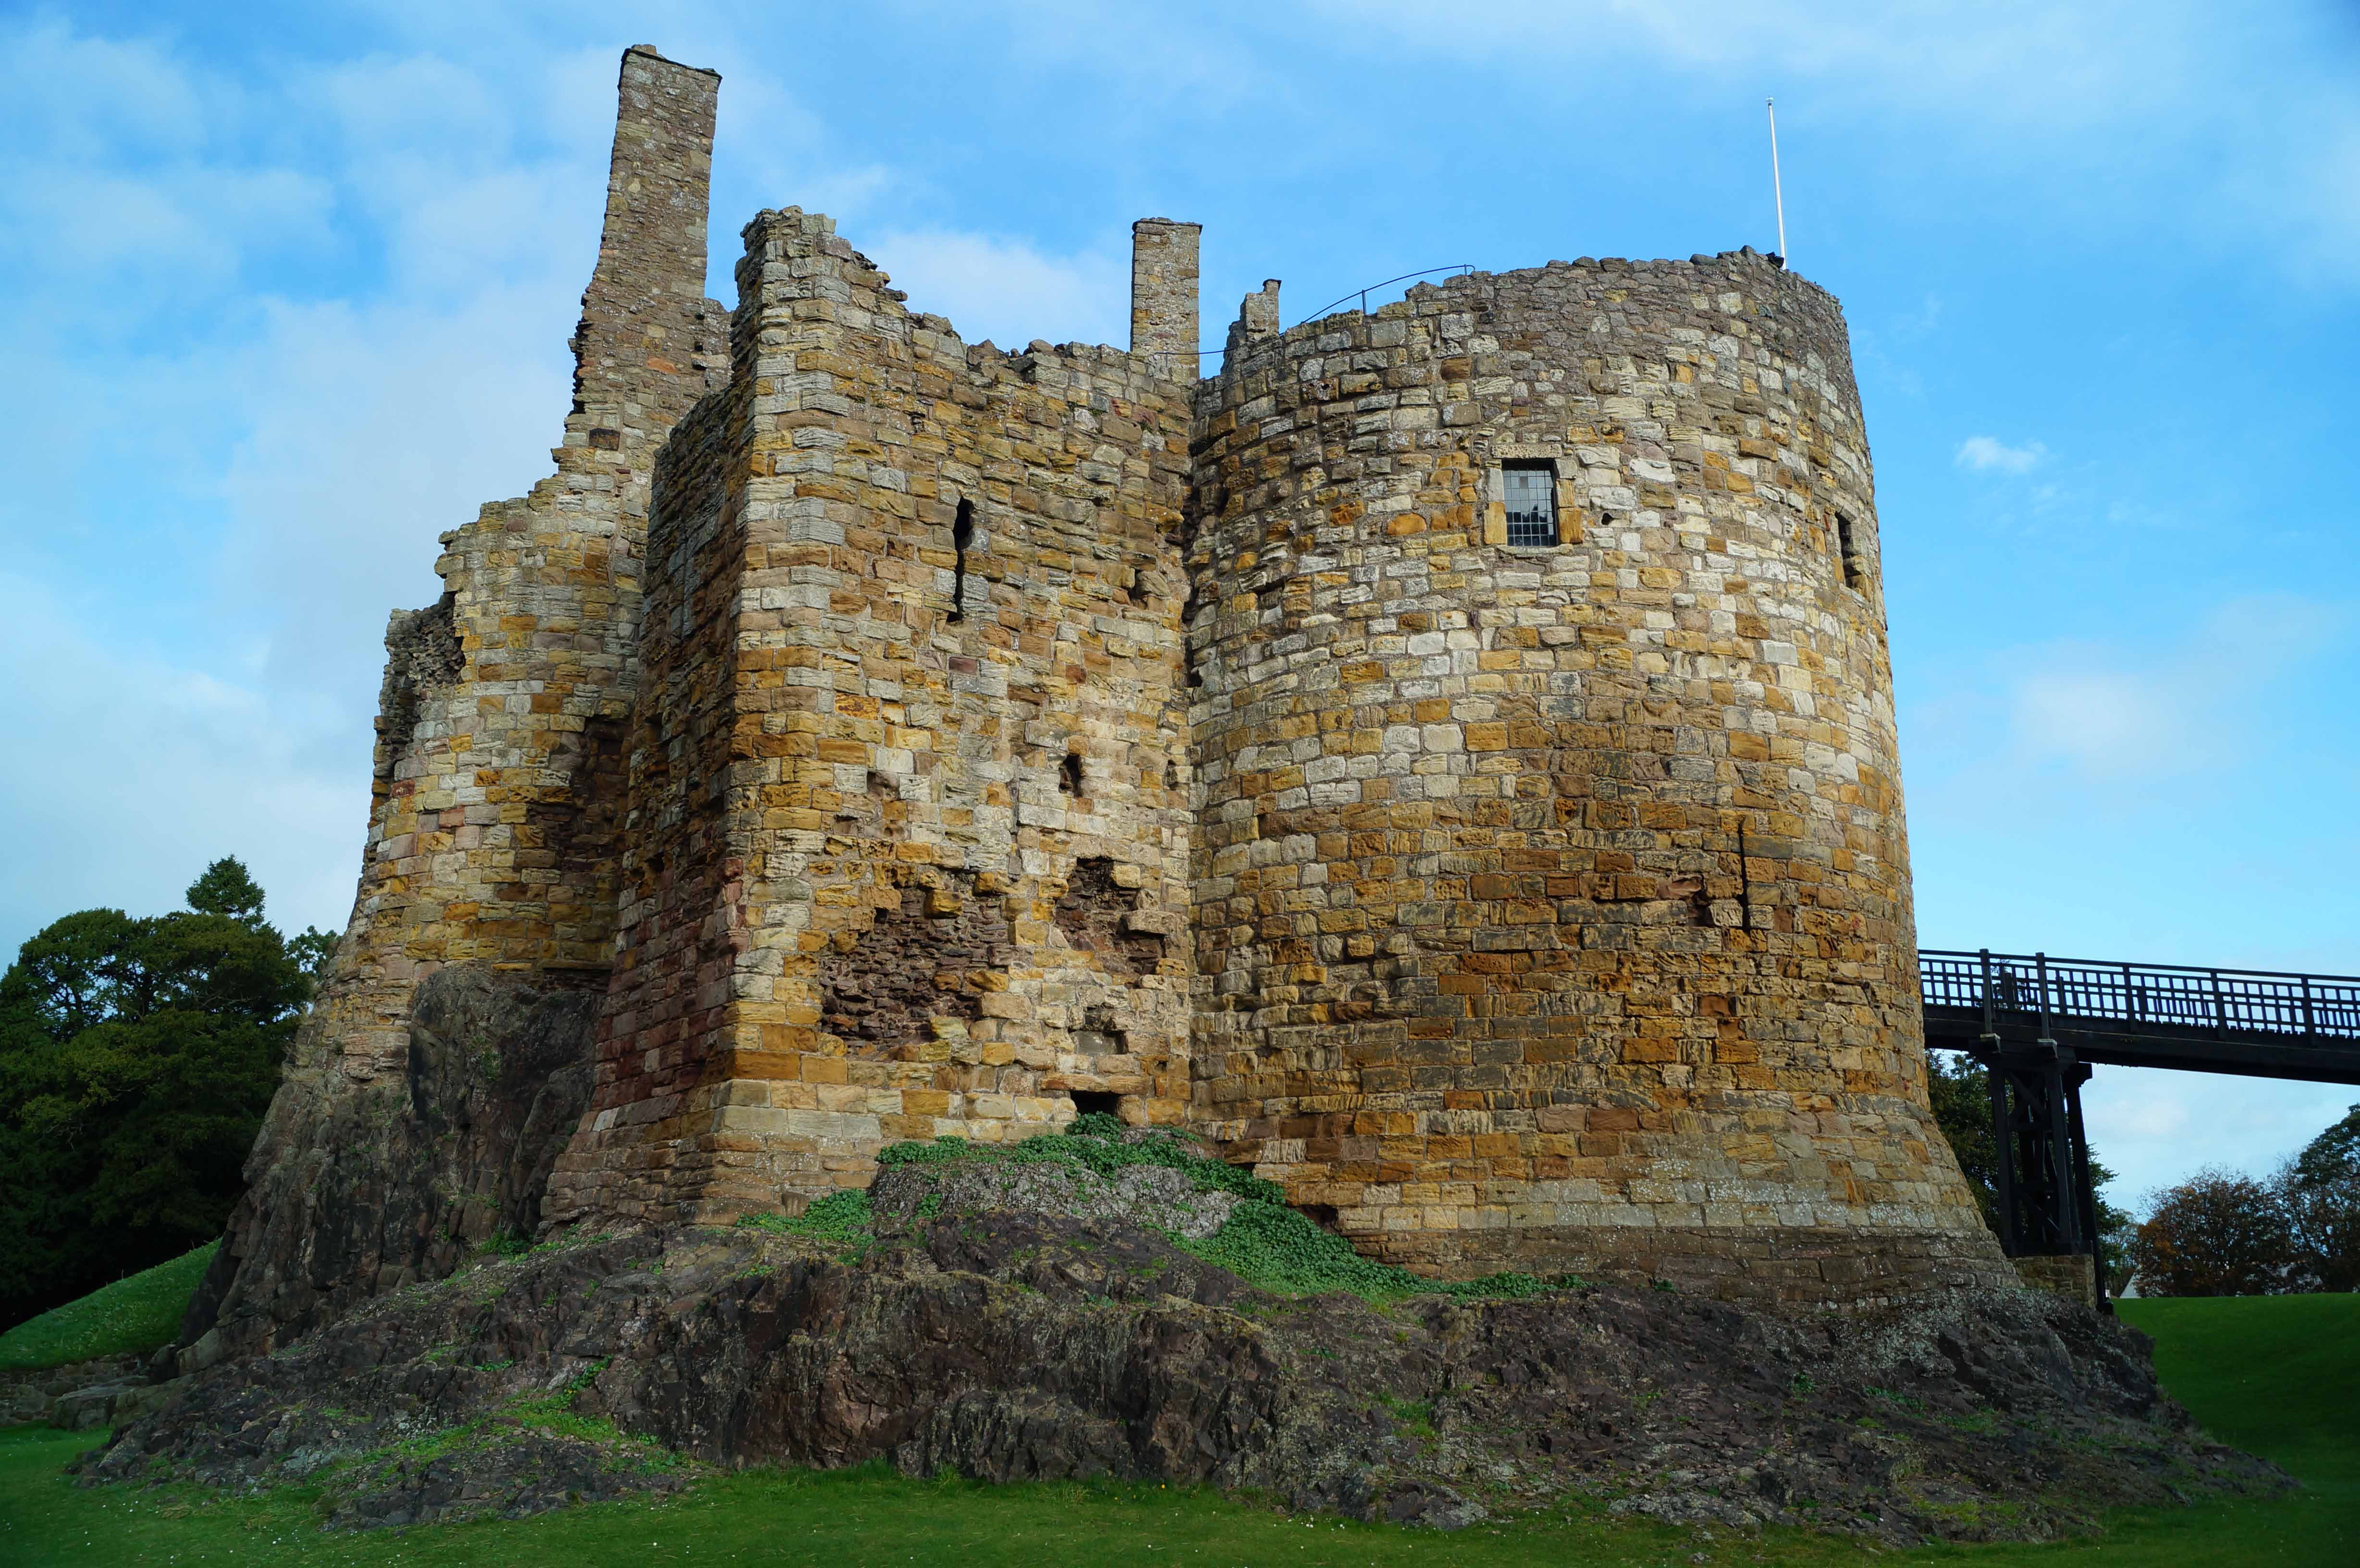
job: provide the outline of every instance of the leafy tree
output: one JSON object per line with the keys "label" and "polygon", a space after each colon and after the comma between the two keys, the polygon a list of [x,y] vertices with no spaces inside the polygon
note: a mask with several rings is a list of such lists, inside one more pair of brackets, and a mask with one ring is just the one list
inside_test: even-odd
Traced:
{"label": "leafy tree", "polygon": [[1998,1230],[1996,1191],[1998,1155],[1992,1125],[1987,1070],[1964,1055],[1928,1051],[1928,1089],[1936,1121],[1950,1147],[1988,1225]]}
{"label": "leafy tree", "polygon": [[307,926],[304,931],[288,941],[288,951],[303,971],[313,992],[324,981],[328,965],[335,952],[339,939],[334,933]]}
{"label": "leafy tree", "polygon": [[2235,1296],[2276,1293],[2286,1290],[2296,1256],[2285,1212],[2272,1188],[2249,1177],[2208,1169],[2158,1195],[2149,1219],[2136,1228],[2131,1256],[2141,1290],[2155,1296]]}
{"label": "leafy tree", "polygon": [[2323,1131],[2275,1177],[2272,1186],[2289,1226],[2294,1257],[2291,1279],[2297,1289],[2342,1292],[2360,1290],[2360,1105],[2355,1105],[2345,1116]]}
{"label": "leafy tree", "polygon": [[2315,1185],[2360,1178],[2360,1104],[2350,1107],[2346,1116],[2314,1138],[2295,1159],[2292,1169],[2295,1179]]}
{"label": "leafy tree", "polygon": [[175,1257],[217,1235],[243,1185],[240,1174],[312,981],[287,941],[263,920],[263,892],[234,857],[214,862],[188,889],[186,910],[139,920],[113,909],[83,910],[58,920],[26,942],[0,982],[0,1325],[37,1313],[121,1275]]}

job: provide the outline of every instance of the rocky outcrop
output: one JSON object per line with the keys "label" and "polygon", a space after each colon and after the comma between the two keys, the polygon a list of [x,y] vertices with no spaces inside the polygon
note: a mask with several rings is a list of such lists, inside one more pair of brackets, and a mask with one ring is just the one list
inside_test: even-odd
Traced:
{"label": "rocky outcrop", "polygon": [[402,1072],[360,1083],[345,1078],[342,1055],[326,1030],[306,1025],[247,1166],[248,1189],[231,1218],[224,1241],[190,1307],[177,1364],[183,1371],[288,1343],[358,1302],[411,1282],[442,1279],[486,1246],[534,1234],[552,1165],[587,1105],[598,995],[588,991],[547,988],[470,967],[441,969],[418,988]]}
{"label": "rocky outcrop", "polygon": [[1619,1495],[1617,1508],[1674,1520],[1813,1522],[1895,1540],[2050,1536],[2089,1522],[2100,1508],[2289,1485],[2274,1468],[2203,1441],[2158,1388],[2142,1336],[2070,1302],[2010,1290],[1858,1317],[1791,1318],[1663,1291],[1576,1288],[1513,1300],[1291,1298],[1261,1292],[1147,1228],[1024,1212],[918,1215],[847,1246],[749,1227],[650,1232],[558,1243],[366,1304],[276,1355],[212,1368],[84,1464],[89,1479],[171,1475],[237,1487],[303,1477],[322,1483],[331,1517],[356,1524],[529,1511],[568,1497],[680,1483],[679,1464],[843,1465],[882,1458],[914,1475],[946,1469],[995,1480],[1112,1475],[1263,1489],[1297,1507],[1449,1526],[1577,1491]]}
{"label": "rocky outcrop", "polygon": [[144,1356],[125,1354],[36,1369],[0,1371],[0,1426],[49,1421],[59,1399],[89,1388],[100,1386],[122,1387],[139,1379]]}

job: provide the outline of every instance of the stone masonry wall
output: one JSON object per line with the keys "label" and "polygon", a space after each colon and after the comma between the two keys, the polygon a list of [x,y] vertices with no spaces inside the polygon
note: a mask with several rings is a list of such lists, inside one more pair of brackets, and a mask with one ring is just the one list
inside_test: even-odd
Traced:
{"label": "stone masonry wall", "polygon": [[910,1137],[1020,1138],[1099,1101],[1134,1122],[1179,1122],[1187,1096],[1187,821],[1178,531],[1187,474],[1188,385],[1121,351],[1037,343],[1020,354],[963,343],[942,318],[917,313],[823,218],[792,210],[760,214],[746,230],[729,388],[682,426],[660,474],[620,927],[594,1111],[553,1178],[548,1216],[713,1214],[791,1208],[835,1187],[866,1185],[882,1142]]}
{"label": "stone masonry wall", "polygon": [[724,370],[719,307],[705,298],[706,190],[718,77],[667,61],[642,47],[623,56],[606,225],[574,340],[577,392],[552,475],[522,498],[486,506],[475,521],[443,536],[444,601],[428,612],[394,616],[377,739],[376,788],[355,909],[313,1018],[352,1075],[370,1078],[399,1061],[414,985],[442,963],[474,963],[544,980],[602,985],[612,940],[616,829],[622,794],[622,733],[633,699],[641,549],[654,454],[672,424]]}
{"label": "stone masonry wall", "polygon": [[586,1075],[592,1007],[567,1008],[563,993],[604,992],[613,938],[628,723],[636,688],[642,546],[653,458],[676,419],[722,377],[718,307],[704,298],[707,182],[718,78],[639,49],[623,54],[605,228],[575,335],[575,396],[552,477],[442,537],[443,595],[429,609],[392,616],[377,727],[372,800],[355,907],[321,991],[301,1028],[246,1171],[248,1186],[186,1326],[201,1357],[264,1346],[376,1291],[447,1270],[477,1218],[530,1224],[497,1205],[453,1225],[441,1217],[491,1195],[461,1191],[411,1149],[430,1073],[415,1016],[421,986],[440,970],[466,965],[491,998],[469,1016],[524,1027],[553,1007],[580,1024],[574,1062],[476,1026],[468,1048],[483,1060],[530,1059],[536,1073]]}
{"label": "stone masonry wall", "polygon": [[[1730,1293],[1845,1301],[2005,1273],[1927,1109],[1911,909],[1868,453],[1840,313],[1825,293],[1749,252],[1678,263],[1579,262],[1415,289],[1406,302],[1274,332],[1274,289],[1250,299],[1228,365],[1199,399],[1193,742],[1202,795],[1196,870],[1196,1124],[1373,1254],[1453,1274],[1518,1266],[1679,1279]],[[1514,462],[1554,463],[1558,544],[1507,546],[1502,473]]]}
{"label": "stone masonry wall", "polygon": [[[1725,1295],[1844,1303],[2011,1279],[1928,1114],[1873,487],[1842,319],[1828,296],[1750,252],[1679,263],[1580,262],[1417,288],[1404,303],[1281,331],[1276,283],[1247,299],[1218,378],[1197,380],[1196,224],[1135,224],[1131,348],[967,345],[812,213],[766,211],[747,226],[733,315],[702,297],[715,78],[637,48],[624,54],[605,234],[576,333],[575,393],[553,477],[443,537],[439,602],[392,619],[366,853],[354,915],[248,1168],[252,1185],[189,1320],[198,1358],[264,1346],[373,1293],[442,1269],[474,1233],[439,1216],[491,1200],[404,1155],[438,1050],[565,1082],[532,1105],[590,1105],[556,1160],[533,1222],[729,1217],[867,1184],[880,1145],[902,1138],[1019,1138],[1091,1109],[1205,1132],[1371,1253],[1448,1275],[1513,1267],[1671,1279]],[[566,1018],[536,1052],[421,1035],[419,986],[443,969],[469,1019]],[[1553,473],[1557,542],[1509,546],[1504,474],[1540,464]],[[537,1173],[557,1133],[530,1118],[473,1165]]]}

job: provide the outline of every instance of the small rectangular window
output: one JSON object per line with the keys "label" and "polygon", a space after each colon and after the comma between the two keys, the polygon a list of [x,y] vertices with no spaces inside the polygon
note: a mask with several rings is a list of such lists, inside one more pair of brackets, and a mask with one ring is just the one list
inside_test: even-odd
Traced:
{"label": "small rectangular window", "polygon": [[1542,461],[1503,464],[1503,499],[1506,516],[1506,542],[1512,546],[1553,546],[1558,542],[1555,499],[1555,463]]}
{"label": "small rectangular window", "polygon": [[1847,515],[1838,510],[1836,514],[1838,543],[1844,583],[1847,587],[1859,589],[1862,582],[1862,565],[1856,546],[1852,523]]}

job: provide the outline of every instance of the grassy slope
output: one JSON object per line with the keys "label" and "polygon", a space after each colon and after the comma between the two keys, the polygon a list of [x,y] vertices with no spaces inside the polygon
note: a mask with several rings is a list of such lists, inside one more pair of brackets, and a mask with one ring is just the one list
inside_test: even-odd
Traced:
{"label": "grassy slope", "polygon": [[109,1285],[88,1295],[19,1323],[0,1335],[0,1372],[54,1367],[115,1354],[150,1352],[172,1340],[180,1328],[182,1315],[219,1244],[215,1242]]}
{"label": "grassy slope", "polygon": [[[1149,1563],[1466,1568],[1514,1564],[1632,1564],[1863,1563],[1896,1560],[1847,1543],[1788,1532],[1711,1538],[1569,1515],[1449,1535],[1281,1517],[1231,1498],[1151,1487],[912,1483],[871,1470],[827,1475],[762,1471],[713,1478],[672,1504],[603,1504],[523,1521],[369,1535],[321,1535],[300,1489],[257,1500],[72,1488],[57,1471],[89,1438],[23,1429],[0,1435],[0,1561],[30,1568],[57,1563],[267,1563],[480,1565],[489,1568],[695,1563],[958,1564],[960,1568]],[[2279,1459],[2311,1484],[2294,1499],[2123,1517],[2104,1538],[2049,1548],[1953,1548],[1899,1554],[1901,1561],[2115,1565],[2334,1564],[2360,1563],[2360,1433],[2351,1399],[2360,1381],[2360,1297],[2130,1303],[2132,1322],[2158,1336],[2164,1377],[2213,1432]]]}

